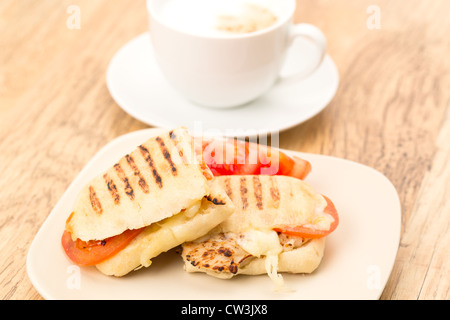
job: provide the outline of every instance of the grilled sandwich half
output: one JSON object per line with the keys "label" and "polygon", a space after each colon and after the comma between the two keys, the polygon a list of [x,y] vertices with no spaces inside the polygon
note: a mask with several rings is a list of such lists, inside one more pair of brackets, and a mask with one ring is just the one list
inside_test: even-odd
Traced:
{"label": "grilled sandwich half", "polygon": [[330,200],[318,193],[309,185],[302,180],[285,176],[222,176],[216,178],[236,207],[235,211],[223,222],[204,236],[194,241],[183,244],[182,257],[185,263],[184,267],[187,272],[204,272],[212,276],[224,279],[228,279],[240,274],[255,275],[267,273],[280,290],[283,286],[283,278],[280,273],[311,273],[318,267],[323,257],[326,236],[336,229],[338,222],[338,216],[334,206]]}
{"label": "grilled sandwich half", "polygon": [[150,266],[153,258],[187,241],[191,241],[203,235],[216,226],[232,213],[234,206],[224,190],[214,178],[210,170],[195,155],[192,138],[186,129],[180,128],[163,133],[150,139],[122,158],[110,168],[93,179],[82,189],[67,221],[62,239],[63,246],[69,258],[80,265],[94,265],[106,275],[122,276],[138,268]]}

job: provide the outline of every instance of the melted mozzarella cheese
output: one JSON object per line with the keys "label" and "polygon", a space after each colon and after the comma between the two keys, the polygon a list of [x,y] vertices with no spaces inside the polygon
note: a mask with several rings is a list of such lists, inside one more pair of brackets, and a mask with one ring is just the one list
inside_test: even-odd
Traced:
{"label": "melted mozzarella cheese", "polygon": [[309,223],[302,226],[317,230],[329,230],[331,226],[331,225],[334,221],[334,218],[329,214],[324,212],[324,208],[320,207],[316,207],[315,212],[313,219],[310,223]]}
{"label": "melted mozzarella cheese", "polygon": [[200,200],[196,202],[190,207],[185,209],[184,211],[184,215],[189,218],[192,218],[200,209],[202,201]]}
{"label": "melted mozzarella cheese", "polygon": [[249,230],[240,234],[237,240],[238,244],[245,250],[254,256],[259,257],[263,255],[277,255],[283,250],[279,241],[278,235],[275,231],[271,230],[264,231],[253,229],[255,230]]}
{"label": "melted mozzarella cheese", "polygon": [[265,261],[265,267],[268,274],[268,275],[274,283],[275,285],[275,291],[281,291],[284,287],[284,280],[281,274],[278,274],[278,255],[267,255]]}
{"label": "melted mozzarella cheese", "polygon": [[278,234],[272,230],[259,230],[253,229],[241,233],[237,239],[237,243],[247,252],[259,258],[265,255],[265,267],[268,275],[275,284],[275,290],[277,291],[284,287],[284,281],[282,275],[278,274],[278,256],[283,250],[279,240]]}

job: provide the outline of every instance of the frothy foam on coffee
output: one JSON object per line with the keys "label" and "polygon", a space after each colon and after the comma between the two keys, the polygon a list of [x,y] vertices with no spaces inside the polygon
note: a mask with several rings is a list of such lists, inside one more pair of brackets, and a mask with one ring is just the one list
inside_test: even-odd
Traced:
{"label": "frothy foam on coffee", "polygon": [[229,35],[249,33],[267,28],[276,23],[278,18],[270,9],[263,5],[251,0],[168,0],[160,7],[159,14],[160,19],[165,23],[176,29],[195,34],[211,36]]}
{"label": "frothy foam on coffee", "polygon": [[248,3],[244,3],[241,8],[242,12],[237,15],[222,15],[218,16],[217,20],[216,29],[227,32],[236,34],[243,33],[249,33],[261,30],[267,28],[276,23],[277,17],[268,9],[258,5]]}

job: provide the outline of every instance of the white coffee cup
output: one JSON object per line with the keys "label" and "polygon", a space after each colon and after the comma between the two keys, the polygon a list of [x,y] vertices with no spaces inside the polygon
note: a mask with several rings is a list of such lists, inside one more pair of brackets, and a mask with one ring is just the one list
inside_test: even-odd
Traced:
{"label": "white coffee cup", "polygon": [[[162,72],[174,88],[187,99],[197,104],[210,107],[223,108],[243,105],[259,97],[273,86],[282,84],[289,80],[280,75],[287,51],[296,38],[306,38],[318,45],[317,57],[307,62],[308,70],[301,70],[295,75],[288,76],[290,81],[299,81],[319,67],[326,53],[326,38],[318,28],[309,24],[300,24],[294,25],[292,21],[296,6],[296,0],[235,0],[236,5],[243,2],[260,4],[274,13],[278,20],[271,26],[254,32],[241,34],[228,34],[216,32],[213,28],[203,26],[201,18],[210,14],[214,8],[219,12],[223,3],[232,4],[231,0],[147,0],[147,7],[149,14],[151,39],[157,62]],[[297,59],[306,59],[300,55]]]}

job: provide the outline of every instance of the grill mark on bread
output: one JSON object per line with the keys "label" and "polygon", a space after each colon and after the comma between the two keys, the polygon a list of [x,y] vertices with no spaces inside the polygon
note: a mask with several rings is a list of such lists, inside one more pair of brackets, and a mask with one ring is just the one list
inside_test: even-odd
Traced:
{"label": "grill mark on bread", "polygon": [[96,194],[95,189],[91,186],[89,186],[89,195],[91,206],[93,209],[97,214],[102,214],[103,211],[101,203]]}
{"label": "grill mark on bread", "polygon": [[113,199],[115,205],[121,204],[120,203],[120,196],[117,189],[116,185],[115,185],[113,180],[106,174],[103,175],[103,176],[106,183],[108,189]]}
{"label": "grill mark on bread", "polygon": [[278,188],[274,183],[274,179],[269,179],[271,180],[271,184],[270,191],[271,197],[273,201],[273,205],[276,209],[277,208],[279,207],[280,199],[280,193]]}
{"label": "grill mark on bread", "polygon": [[123,182],[125,186],[124,190],[130,199],[130,200],[134,200],[135,197],[133,188],[131,186],[129,182],[128,178],[119,163],[115,163],[114,167],[119,177]]}
{"label": "grill mark on bread", "polygon": [[180,157],[185,165],[189,164],[187,157],[183,151],[182,147],[180,145],[178,139],[177,141],[177,136],[174,132],[173,130],[169,132],[169,136],[173,143]]}
{"label": "grill mark on bread", "polygon": [[133,170],[136,177],[137,176],[139,178],[138,183],[140,187],[144,193],[149,193],[149,187],[147,183],[141,173],[138,167],[131,156],[127,154],[126,157],[126,159],[128,163]]}
{"label": "grill mark on bread", "polygon": [[230,177],[228,177],[224,179],[225,189],[226,192],[229,198],[232,200],[232,195],[233,195],[231,186],[231,182]]}
{"label": "grill mark on bread", "polygon": [[259,210],[261,210],[263,209],[262,196],[262,187],[261,182],[259,178],[260,177],[256,175],[252,177],[254,178],[253,179],[254,195],[256,200],[256,204]]}
{"label": "grill mark on bread", "polygon": [[215,197],[211,197],[209,194],[207,197],[206,195],[206,199],[216,205],[224,205],[227,203],[223,200]]}
{"label": "grill mark on bread", "polygon": [[242,207],[244,210],[248,207],[248,203],[247,194],[248,190],[246,184],[246,179],[245,177],[241,177],[240,180],[240,194],[242,203]]}
{"label": "grill mark on bread", "polygon": [[169,150],[167,148],[165,143],[162,138],[158,136],[158,137],[155,138],[156,140],[159,144],[164,157],[169,164],[171,168],[172,175],[175,176],[177,175],[177,169],[175,165],[172,160]]}
{"label": "grill mark on bread", "polygon": [[153,160],[148,150],[145,146],[141,145],[140,144],[139,148],[142,155],[144,159],[149,165],[156,183],[158,184],[159,188],[162,188],[163,186],[163,182],[161,177],[155,167],[154,164]]}

